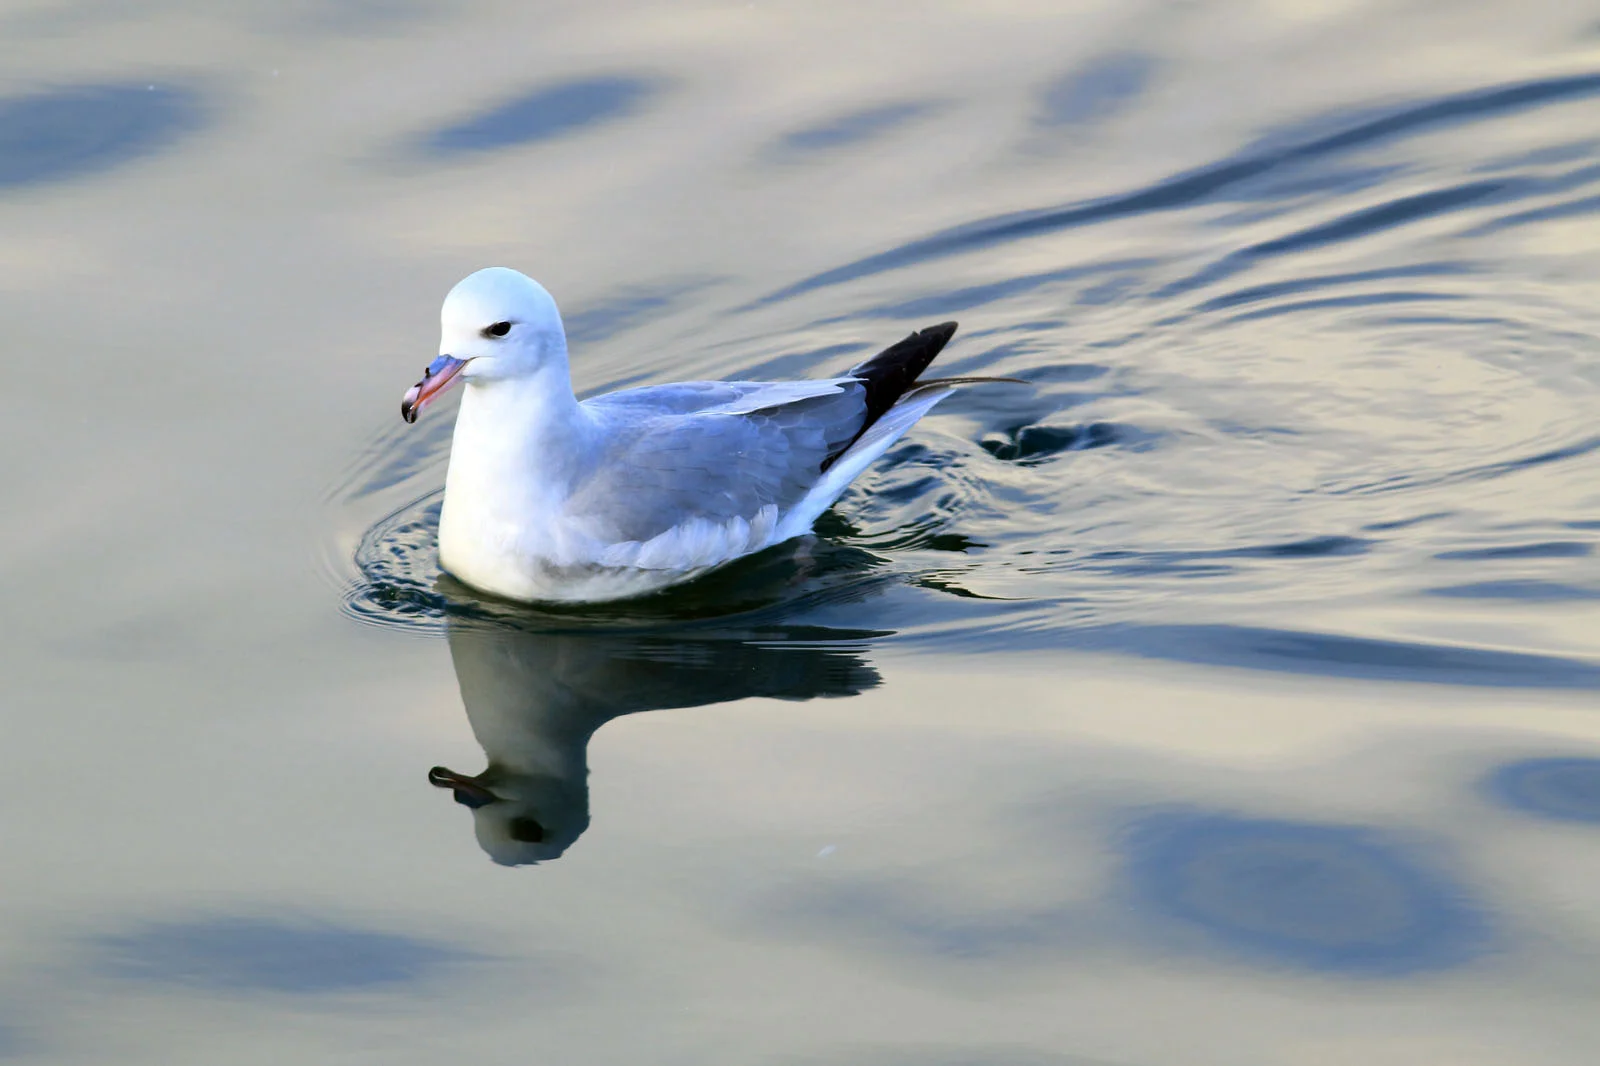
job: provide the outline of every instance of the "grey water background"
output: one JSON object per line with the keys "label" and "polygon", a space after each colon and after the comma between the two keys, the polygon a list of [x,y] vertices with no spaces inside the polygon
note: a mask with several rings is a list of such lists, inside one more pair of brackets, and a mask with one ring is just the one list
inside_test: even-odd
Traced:
{"label": "grey water background", "polygon": [[[0,910],[0,1058],[48,1062],[502,1061],[915,1064],[1592,1063],[1600,856],[1597,400],[1600,252],[1600,21],[1571,5],[1266,3],[924,5],[303,3],[11,3],[0,10],[0,285],[6,342],[4,555],[7,894]],[[435,351],[437,302],[459,276],[493,262],[527,269],[563,302],[581,391],[692,377],[826,375],[930,321],[961,320],[944,372],[1016,375],[1028,384],[971,389],[940,407],[843,498],[811,537],[663,598],[601,611],[528,612],[481,600],[438,576],[430,545],[451,410],[402,426],[397,398]]]}

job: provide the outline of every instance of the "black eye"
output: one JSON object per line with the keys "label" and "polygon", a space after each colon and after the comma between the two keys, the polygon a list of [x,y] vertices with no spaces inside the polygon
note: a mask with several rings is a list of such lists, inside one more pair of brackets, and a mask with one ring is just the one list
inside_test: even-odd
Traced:
{"label": "black eye", "polygon": [[543,842],[545,834],[544,828],[535,818],[523,816],[512,820],[507,825],[509,835],[518,842],[531,843]]}
{"label": "black eye", "polygon": [[487,337],[504,337],[509,331],[512,324],[508,321],[502,321],[493,324],[483,329],[481,334]]}

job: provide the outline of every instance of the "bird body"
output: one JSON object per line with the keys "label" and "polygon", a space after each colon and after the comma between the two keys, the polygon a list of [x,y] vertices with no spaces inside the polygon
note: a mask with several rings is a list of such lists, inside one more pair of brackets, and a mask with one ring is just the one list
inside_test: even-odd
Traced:
{"label": "bird body", "polygon": [[950,391],[949,380],[919,384],[916,378],[955,332],[955,322],[922,330],[838,378],[786,382],[690,382],[622,390],[579,402],[572,391],[564,332],[553,299],[531,279],[506,268],[489,268],[468,277],[451,292],[442,310],[442,354],[401,406],[407,420],[458,378],[467,384],[456,422],[439,526],[440,566],[471,587],[519,601],[597,602],[639,596],[693,578],[721,565],[804,533],[857,476]]}

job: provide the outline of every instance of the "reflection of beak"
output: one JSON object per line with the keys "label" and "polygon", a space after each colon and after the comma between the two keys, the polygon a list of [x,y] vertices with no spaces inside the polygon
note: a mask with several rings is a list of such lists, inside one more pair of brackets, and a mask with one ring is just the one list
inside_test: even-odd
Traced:
{"label": "reflection of beak", "polygon": [[408,423],[414,423],[425,406],[447,389],[468,361],[441,354],[425,370],[423,379],[405,393],[401,407],[402,418]]}
{"label": "reflection of beak", "polygon": [[435,787],[453,789],[455,801],[471,808],[476,809],[497,801],[499,797],[473,777],[457,773],[441,766],[436,766],[429,771],[428,779]]}

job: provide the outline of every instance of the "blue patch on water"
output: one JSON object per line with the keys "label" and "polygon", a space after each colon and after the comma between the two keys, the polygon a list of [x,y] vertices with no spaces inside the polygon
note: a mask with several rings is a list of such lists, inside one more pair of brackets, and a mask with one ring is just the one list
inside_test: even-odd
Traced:
{"label": "blue patch on water", "polygon": [[1351,212],[1338,218],[1280,237],[1247,246],[1234,254],[1246,258],[1258,258],[1297,252],[1348,241],[1459,209],[1505,191],[1514,184],[1507,179],[1465,183],[1403,197]]}
{"label": "blue patch on water", "polygon": [[1472,235],[1486,234],[1511,227],[1584,216],[1600,212],[1600,196],[1584,196],[1567,201],[1509,214],[1486,223],[1472,231]]}
{"label": "blue patch on water", "polygon": [[1176,811],[1144,815],[1130,826],[1123,841],[1132,896],[1138,903],[1201,930],[1220,943],[1251,956],[1313,970],[1368,977],[1393,976],[1458,966],[1486,951],[1490,940],[1486,914],[1469,900],[1465,890],[1397,842],[1365,827],[1251,818],[1219,813]]}
{"label": "blue patch on water", "polygon": [[1477,561],[1500,559],[1549,559],[1586,557],[1592,553],[1592,545],[1584,542],[1566,541],[1551,541],[1473,549],[1454,550],[1436,553],[1433,557],[1440,560]]}
{"label": "blue patch on water", "polygon": [[917,119],[927,116],[939,108],[936,101],[903,101],[873,106],[792,131],[782,136],[776,146],[779,154],[792,155],[824,151],[863,143],[885,135]]}
{"label": "blue patch on water", "polygon": [[1084,67],[1069,72],[1047,86],[1041,94],[1036,125],[1046,128],[1072,127],[1103,121],[1122,111],[1143,93],[1151,81],[1158,63],[1153,57],[1144,53],[1125,52],[1099,56]]}
{"label": "blue patch on water", "polygon": [[293,923],[271,919],[224,917],[149,924],[133,932],[99,938],[102,970],[119,978],[231,991],[299,993],[339,992],[408,983],[426,978],[448,963],[472,957],[469,953],[406,935],[356,929],[325,923]]}
{"label": "blue patch on water", "polygon": [[102,172],[133,159],[158,152],[203,123],[204,111],[199,95],[191,88],[162,84],[126,84],[110,83],[67,87],[0,99],[0,188],[56,181]]}
{"label": "blue patch on water", "polygon": [[504,102],[484,112],[431,133],[424,138],[421,146],[433,155],[448,156],[481,152],[547,141],[635,114],[661,88],[657,81],[636,75],[606,75],[579,78],[541,87]]}
{"label": "blue patch on water", "polygon": [[1542,580],[1499,580],[1438,587],[1425,590],[1427,595],[1453,598],[1491,600],[1510,600],[1526,602],[1570,602],[1600,599],[1600,590]]}
{"label": "blue patch on water", "polygon": [[1600,758],[1582,757],[1547,757],[1517,761],[1498,768],[1487,777],[1484,788],[1487,794],[1504,805],[1521,812],[1561,821],[1600,824]]}

